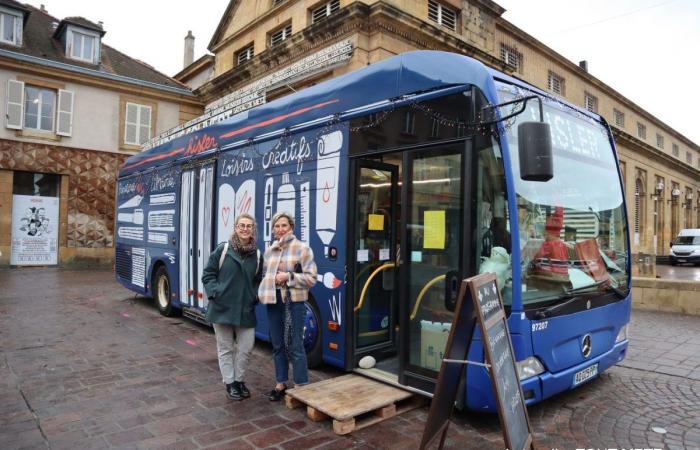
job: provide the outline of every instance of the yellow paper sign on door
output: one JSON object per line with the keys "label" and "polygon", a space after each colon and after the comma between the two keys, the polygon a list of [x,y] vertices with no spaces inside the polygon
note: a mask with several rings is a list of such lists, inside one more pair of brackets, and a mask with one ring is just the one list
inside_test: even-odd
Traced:
{"label": "yellow paper sign on door", "polygon": [[384,215],[378,214],[369,214],[368,225],[368,230],[373,231],[380,231],[384,230]]}
{"label": "yellow paper sign on door", "polygon": [[423,247],[426,249],[445,249],[445,210],[440,211],[424,211],[424,243]]}

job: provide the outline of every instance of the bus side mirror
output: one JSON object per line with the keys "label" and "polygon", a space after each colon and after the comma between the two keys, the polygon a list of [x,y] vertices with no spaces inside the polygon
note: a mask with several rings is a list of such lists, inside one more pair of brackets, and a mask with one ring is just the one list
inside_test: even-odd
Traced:
{"label": "bus side mirror", "polygon": [[519,155],[520,175],[523,180],[544,182],[550,180],[553,176],[552,146],[550,124],[543,122],[522,122],[518,127],[518,139]]}

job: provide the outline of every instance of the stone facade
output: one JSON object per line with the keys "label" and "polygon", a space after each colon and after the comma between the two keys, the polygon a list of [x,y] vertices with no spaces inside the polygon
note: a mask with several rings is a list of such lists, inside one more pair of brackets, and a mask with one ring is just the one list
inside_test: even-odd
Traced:
{"label": "stone facade", "polygon": [[[266,92],[267,100],[342,74],[402,52],[418,49],[442,50],[469,55],[492,67],[511,74],[579,106],[588,106],[603,116],[613,128],[624,182],[633,254],[668,255],[669,243],[681,228],[700,227],[700,147],[598,79],[502,18],[504,9],[491,0],[423,0],[419,1],[383,0],[335,0],[320,2],[316,0],[256,1],[247,2],[232,0],[222,18],[209,46],[214,55],[214,73],[210,80],[195,91],[206,102],[211,102],[341,40],[350,40],[354,46],[351,60],[330,69],[289,80],[288,85]],[[271,45],[270,35],[290,24],[292,34],[281,42]],[[436,22],[429,12],[439,8],[455,21]],[[325,5],[330,14],[314,21],[314,14]],[[241,51],[253,47],[251,59],[240,59]]]}
{"label": "stone facade", "polygon": [[8,263],[10,252],[12,189],[12,171],[37,172],[60,175],[59,216],[59,261],[63,263],[80,262],[110,263],[113,259],[115,194],[116,176],[119,168],[129,155],[6,140],[0,140],[0,250],[3,256],[0,262]]}

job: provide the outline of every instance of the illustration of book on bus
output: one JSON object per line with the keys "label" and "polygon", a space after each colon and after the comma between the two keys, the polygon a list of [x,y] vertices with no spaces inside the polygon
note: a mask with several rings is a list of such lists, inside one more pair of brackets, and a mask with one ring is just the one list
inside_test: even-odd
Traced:
{"label": "illustration of book on bus", "polygon": [[245,213],[254,215],[255,209],[255,181],[251,179],[243,181],[237,191],[229,184],[225,183],[219,187],[218,196],[217,235],[218,242],[222,242],[228,239],[231,234],[232,228],[238,215]]}

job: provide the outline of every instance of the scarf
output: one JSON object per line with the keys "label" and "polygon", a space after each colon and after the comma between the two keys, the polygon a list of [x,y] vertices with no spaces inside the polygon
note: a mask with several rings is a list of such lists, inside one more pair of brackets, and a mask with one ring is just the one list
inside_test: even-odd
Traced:
{"label": "scarf", "polygon": [[255,240],[251,235],[251,239],[245,244],[241,242],[237,234],[234,233],[231,239],[231,244],[234,251],[241,257],[245,257],[252,253],[256,252],[256,244]]}

